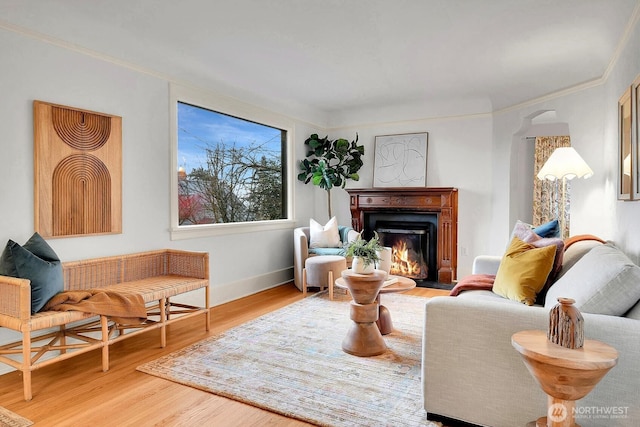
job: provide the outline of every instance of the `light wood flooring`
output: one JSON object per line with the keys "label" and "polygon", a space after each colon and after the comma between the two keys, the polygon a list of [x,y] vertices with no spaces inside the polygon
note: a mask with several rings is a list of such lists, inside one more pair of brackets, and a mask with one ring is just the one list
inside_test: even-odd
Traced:
{"label": "light wood flooring", "polygon": [[[136,371],[137,366],[262,315],[302,299],[302,293],[291,283],[212,308],[211,330],[207,333],[203,324],[203,317],[188,319],[170,326],[166,349],[159,348],[159,331],[152,331],[113,345],[110,350],[110,370],[105,373],[101,371],[100,350],[92,351],[33,372],[33,401],[23,401],[22,378],[17,371],[0,376],[0,405],[34,422],[36,426],[212,426],[220,427],[251,426],[308,426],[309,424],[285,417],[241,403]],[[446,295],[449,291],[427,288],[416,288],[406,293],[426,297]]]}

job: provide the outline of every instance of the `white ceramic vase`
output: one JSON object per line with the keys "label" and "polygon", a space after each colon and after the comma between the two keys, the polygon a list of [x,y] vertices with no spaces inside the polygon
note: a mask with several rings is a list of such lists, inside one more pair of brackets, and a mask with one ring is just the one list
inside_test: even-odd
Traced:
{"label": "white ceramic vase", "polygon": [[391,270],[392,256],[392,247],[383,247],[383,250],[378,251],[378,255],[379,259],[377,262],[376,269],[387,272],[387,278]]}
{"label": "white ceramic vase", "polygon": [[359,274],[370,274],[374,272],[375,268],[375,263],[371,263],[366,266],[364,259],[356,256],[357,257],[353,257],[352,264],[352,272]]}

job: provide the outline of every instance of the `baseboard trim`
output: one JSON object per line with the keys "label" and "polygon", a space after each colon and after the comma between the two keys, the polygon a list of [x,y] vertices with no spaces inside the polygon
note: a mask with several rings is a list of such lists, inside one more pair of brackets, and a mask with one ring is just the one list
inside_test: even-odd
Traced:
{"label": "baseboard trim", "polygon": [[241,298],[294,281],[293,280],[293,267],[283,269],[229,283],[217,284],[212,283],[210,291],[211,293],[211,306],[215,306]]}

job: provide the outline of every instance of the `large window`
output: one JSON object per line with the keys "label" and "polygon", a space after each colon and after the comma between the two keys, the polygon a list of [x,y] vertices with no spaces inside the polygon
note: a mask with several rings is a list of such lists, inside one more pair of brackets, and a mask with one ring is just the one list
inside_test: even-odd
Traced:
{"label": "large window", "polygon": [[289,217],[288,194],[288,163],[287,150],[290,130],[256,110],[252,113],[245,108],[242,117],[238,114],[239,110],[233,103],[209,102],[201,97],[193,99],[172,87],[172,109],[175,113],[173,130],[175,139],[174,164],[175,177],[172,181],[173,188],[172,233],[174,238],[183,230],[202,230],[223,229],[233,224],[237,227],[248,227],[285,220]]}

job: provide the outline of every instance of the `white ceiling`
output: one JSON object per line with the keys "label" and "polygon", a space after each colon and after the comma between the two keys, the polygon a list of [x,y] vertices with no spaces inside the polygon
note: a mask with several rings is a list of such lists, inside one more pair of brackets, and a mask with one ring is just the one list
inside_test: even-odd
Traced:
{"label": "white ceiling", "polygon": [[238,96],[277,100],[281,104],[306,106],[324,114],[338,115],[345,112],[400,105],[440,102],[485,102],[494,111],[601,78],[615,57],[639,2],[635,0],[109,0],[0,0],[0,27],[29,34],[35,32],[55,42],[76,46],[176,80]]}

